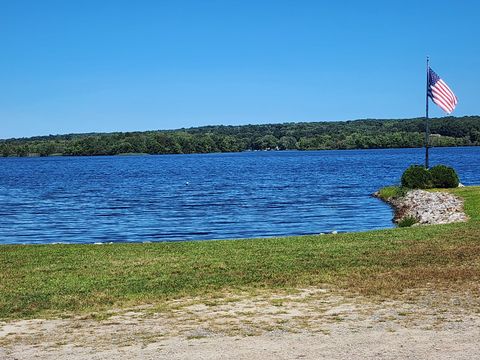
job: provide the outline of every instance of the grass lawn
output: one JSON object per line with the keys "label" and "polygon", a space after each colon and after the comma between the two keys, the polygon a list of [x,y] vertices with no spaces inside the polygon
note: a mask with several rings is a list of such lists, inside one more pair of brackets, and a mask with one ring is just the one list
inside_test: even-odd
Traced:
{"label": "grass lawn", "polygon": [[480,186],[448,190],[465,198],[465,209],[471,219],[468,223],[393,229],[358,233],[261,239],[170,243],[91,245],[0,245],[0,319],[64,316],[144,304],[159,304],[168,299],[185,296],[210,295],[225,291],[288,288],[308,286],[327,286],[369,296],[393,297],[411,290],[435,288],[478,292],[480,277]]}

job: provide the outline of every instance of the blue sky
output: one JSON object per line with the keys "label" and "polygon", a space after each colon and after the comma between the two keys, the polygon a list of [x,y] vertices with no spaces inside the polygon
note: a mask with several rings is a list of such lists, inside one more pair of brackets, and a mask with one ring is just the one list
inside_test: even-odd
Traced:
{"label": "blue sky", "polygon": [[[425,100],[425,56],[430,55],[432,68],[450,85],[460,100],[454,115],[479,115],[480,54],[479,1],[304,1],[268,0],[124,1],[50,1],[0,0],[0,138],[80,132],[100,132],[167,129],[215,124],[230,124],[338,120],[365,118],[399,118],[424,116]],[[431,105],[431,116],[444,116],[440,109]]]}

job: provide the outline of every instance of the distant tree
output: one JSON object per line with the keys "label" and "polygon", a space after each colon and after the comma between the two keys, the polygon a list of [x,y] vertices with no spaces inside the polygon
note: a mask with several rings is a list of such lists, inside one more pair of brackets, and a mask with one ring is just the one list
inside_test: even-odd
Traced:
{"label": "distant tree", "polygon": [[279,148],[282,150],[296,150],[298,147],[297,141],[295,137],[291,136],[283,136],[279,139],[278,144]]}
{"label": "distant tree", "polygon": [[55,143],[51,141],[48,141],[38,144],[36,153],[37,152],[40,156],[47,156],[51,155],[55,153]]}
{"label": "distant tree", "polygon": [[134,148],[132,144],[127,141],[122,141],[122,142],[114,146],[113,151],[114,154],[119,154],[132,153],[134,152]]}
{"label": "distant tree", "polygon": [[258,139],[257,143],[258,149],[264,150],[275,149],[278,145],[278,139],[274,136],[269,134],[264,136],[259,139]]}

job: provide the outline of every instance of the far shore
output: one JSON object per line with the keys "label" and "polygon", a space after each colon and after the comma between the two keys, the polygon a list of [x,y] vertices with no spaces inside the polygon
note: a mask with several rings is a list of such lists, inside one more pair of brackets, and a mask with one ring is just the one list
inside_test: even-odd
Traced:
{"label": "far shore", "polygon": [[[281,152],[279,153],[295,151],[309,152],[320,151],[346,151],[344,152],[352,151],[387,150],[412,149],[422,149],[422,146],[414,146],[412,147],[383,147],[361,148],[337,149],[308,149],[304,150],[300,149],[281,149],[283,150],[275,149],[253,150],[234,151],[214,152],[169,153],[153,154],[142,152],[144,153],[131,152],[133,153],[103,154],[93,154],[77,155],[57,153],[45,155],[42,155],[38,153],[32,153],[21,156],[14,155],[4,156],[0,156],[0,158],[39,158],[62,157],[105,157],[116,156],[120,157],[125,156],[149,156],[194,155],[223,154],[253,153],[260,152]],[[458,146],[434,146],[437,148],[473,148],[480,147],[480,145],[462,145]]]}

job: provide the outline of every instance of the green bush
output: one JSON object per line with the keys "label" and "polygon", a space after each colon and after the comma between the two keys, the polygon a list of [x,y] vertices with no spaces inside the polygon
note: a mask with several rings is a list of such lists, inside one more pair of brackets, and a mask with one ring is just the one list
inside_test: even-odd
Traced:
{"label": "green bush", "polygon": [[424,167],[420,165],[412,165],[406,169],[401,178],[401,183],[402,187],[413,189],[443,188],[456,188],[459,184],[459,177],[453,168],[443,165],[437,165],[428,170]]}
{"label": "green bush", "polygon": [[432,177],[429,171],[425,167],[418,165],[412,165],[406,169],[401,178],[401,183],[402,187],[410,188],[415,189],[426,189],[432,187]]}
{"label": "green bush", "polygon": [[457,174],[453,168],[443,165],[438,165],[433,167],[429,170],[432,178],[432,183],[433,187],[438,188],[454,188],[458,187],[459,183],[459,178]]}
{"label": "green bush", "polygon": [[398,227],[410,227],[417,223],[418,222],[416,218],[415,217],[407,216],[398,222]]}

